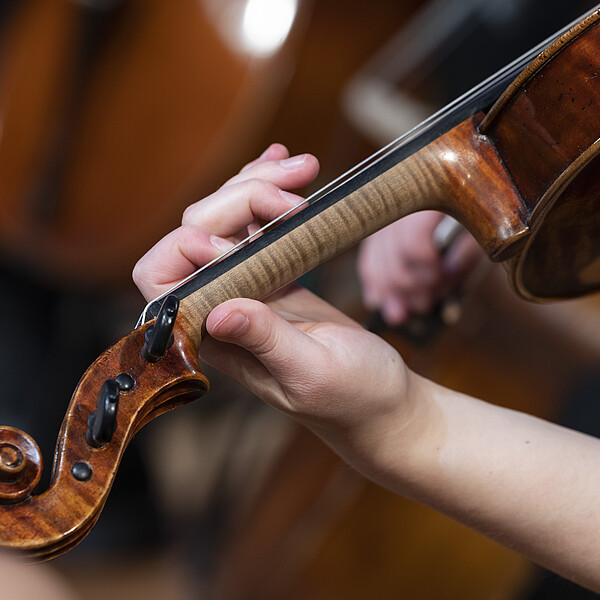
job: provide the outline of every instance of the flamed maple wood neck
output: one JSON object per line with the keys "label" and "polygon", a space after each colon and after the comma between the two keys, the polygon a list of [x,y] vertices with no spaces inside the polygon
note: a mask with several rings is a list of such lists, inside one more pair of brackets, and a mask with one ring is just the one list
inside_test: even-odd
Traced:
{"label": "flamed maple wood neck", "polygon": [[[216,305],[233,297],[263,298],[401,217],[420,210],[437,209],[454,216],[470,230],[493,260],[504,260],[514,254],[527,234],[527,212],[493,145],[478,129],[484,111],[492,105],[506,88],[540,52],[569,28],[565,28],[486,80],[379,153],[366,166],[326,193],[319,194],[304,210],[267,231],[261,236],[209,268],[201,271],[170,292],[179,297],[183,314],[194,337],[200,341],[205,318]],[[162,303],[163,296],[148,304],[140,320],[140,325],[155,317]]]}

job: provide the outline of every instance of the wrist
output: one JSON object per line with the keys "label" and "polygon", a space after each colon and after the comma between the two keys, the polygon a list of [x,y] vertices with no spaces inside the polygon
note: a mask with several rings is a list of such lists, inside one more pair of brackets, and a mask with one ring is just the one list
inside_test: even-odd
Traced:
{"label": "wrist", "polygon": [[386,402],[379,401],[380,410],[375,415],[334,431],[326,430],[312,424],[313,431],[327,442],[343,459],[364,476],[398,493],[410,495],[409,490],[415,486],[417,480],[426,477],[428,472],[437,465],[436,457],[444,440],[445,427],[442,413],[435,401],[434,389],[438,386],[404,367],[402,382]]}

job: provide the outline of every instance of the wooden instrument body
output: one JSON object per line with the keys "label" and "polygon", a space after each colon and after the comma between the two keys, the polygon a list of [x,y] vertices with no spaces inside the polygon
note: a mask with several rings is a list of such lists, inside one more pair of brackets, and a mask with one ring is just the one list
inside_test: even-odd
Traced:
{"label": "wooden instrument body", "polygon": [[548,49],[525,70],[495,105],[482,124],[481,130],[495,146],[524,204],[530,235],[524,250],[510,265],[515,290],[528,299],[549,299],[576,296],[599,289],[600,273],[597,265],[600,248],[597,232],[600,224],[597,153],[600,136],[600,97],[598,49],[600,42],[599,14],[595,13],[585,19],[557,44]]}
{"label": "wooden instrument body", "polygon": [[33,0],[17,5],[4,27],[0,47],[0,108],[4,117],[0,148],[0,253],[11,261],[64,286],[97,287],[130,285],[131,266],[167,229],[177,227],[183,209],[198,198],[199,190],[213,190],[243,159],[248,146],[256,144],[273,115],[284,93],[288,61],[293,59],[290,45],[264,58],[237,52],[226,42],[203,5],[198,0],[122,2],[104,10],[61,0]]}

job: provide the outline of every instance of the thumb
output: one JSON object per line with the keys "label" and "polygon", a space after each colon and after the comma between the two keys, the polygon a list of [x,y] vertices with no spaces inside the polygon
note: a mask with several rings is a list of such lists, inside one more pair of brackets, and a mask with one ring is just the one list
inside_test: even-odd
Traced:
{"label": "thumb", "polygon": [[[300,374],[299,370],[303,370],[301,357],[311,356],[311,345],[315,344],[305,333],[280,316],[269,307],[261,302],[247,299],[232,299],[216,307],[207,318],[206,327],[209,334],[217,340],[235,344],[251,353],[284,388]],[[298,321],[302,320],[299,316]]]}

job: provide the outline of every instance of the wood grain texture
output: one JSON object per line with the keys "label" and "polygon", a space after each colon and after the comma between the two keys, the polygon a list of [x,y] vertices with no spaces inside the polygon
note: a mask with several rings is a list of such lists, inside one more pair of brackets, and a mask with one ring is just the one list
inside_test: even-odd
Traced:
{"label": "wood grain texture", "polygon": [[497,149],[529,212],[527,222],[532,232],[522,253],[507,264],[514,287],[521,296],[531,300],[557,299],[577,296],[597,290],[600,285],[600,274],[598,233],[600,225],[600,195],[598,154],[600,134],[600,60],[598,50],[600,43],[600,11],[595,11],[545,51],[517,79],[486,116],[481,128]]}
{"label": "wood grain texture", "polygon": [[[31,496],[30,476],[6,478],[6,468],[0,469],[2,473],[0,517],[0,546],[20,551],[32,560],[45,560],[66,552],[85,537],[97,520],[108,496],[122,456],[130,440],[140,428],[154,417],[196,398],[207,390],[208,382],[199,369],[196,347],[176,328],[175,342],[164,358],[156,363],[146,363],[139,354],[144,342],[145,326],[123,338],[99,357],[82,378],[73,396],[59,435],[52,482],[48,490],[38,496]],[[98,392],[106,379],[114,378],[121,373],[128,373],[135,382],[133,389],[120,394],[117,428],[110,442],[103,447],[93,448],[85,441],[89,415],[95,410]],[[26,448],[32,442],[14,428],[0,428],[0,447],[8,451],[7,461],[14,462],[12,456],[18,453],[31,454]],[[88,481],[78,481],[72,474],[73,465],[85,462],[93,471]],[[26,472],[40,468],[34,462],[26,467]]]}
{"label": "wood grain texture", "polygon": [[239,297],[262,299],[310,270],[353,246],[366,237],[396,220],[419,210],[438,209],[451,214],[469,228],[490,256],[496,260],[504,259],[527,233],[522,202],[492,145],[476,130],[480,116],[468,120],[414,154],[298,226],[282,237],[216,278],[196,292],[182,299],[180,313],[185,316],[187,329],[194,340],[200,340],[205,319],[214,307],[229,299]]}
{"label": "wood grain texture", "polygon": [[[49,490],[38,496],[30,495],[38,467],[28,439],[16,440],[14,430],[0,431],[1,546],[21,550],[34,559],[49,558],[67,551],[93,527],[112,485],[121,456],[134,433],[150,419],[205,392],[208,385],[197,364],[197,352],[207,315],[216,305],[234,297],[263,298],[399,218],[420,210],[439,209],[458,218],[473,234],[492,259],[509,263],[522,294],[544,295],[549,281],[553,292],[575,294],[600,286],[599,243],[593,242],[600,223],[597,149],[600,136],[600,60],[596,60],[600,33],[593,18],[562,39],[523,76],[480,127],[482,115],[471,117],[434,141],[313,216],[301,221],[289,232],[217,276],[198,291],[182,299],[173,347],[161,361],[149,365],[140,356],[146,327],[136,330],[109,349],[89,368],[76,389],[59,436],[53,480]],[[100,449],[91,448],[84,438],[101,384],[121,373],[131,374],[136,384],[132,391],[122,393],[117,429],[110,443]],[[79,462],[91,466],[93,476],[85,482],[73,478],[72,467]],[[570,81],[569,94],[561,91]]]}

